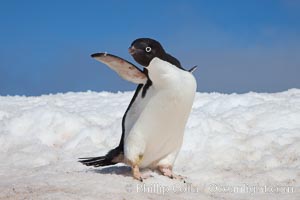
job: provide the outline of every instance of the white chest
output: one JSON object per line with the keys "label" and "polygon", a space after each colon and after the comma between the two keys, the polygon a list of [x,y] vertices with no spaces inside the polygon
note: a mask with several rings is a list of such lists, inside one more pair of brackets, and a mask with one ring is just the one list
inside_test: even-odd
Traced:
{"label": "white chest", "polygon": [[[165,155],[179,149],[182,143],[184,130],[193,102],[196,89],[196,83],[192,74],[184,71],[164,61],[158,59],[153,61],[152,61],[148,68],[149,72],[149,76],[153,83],[147,92],[145,99],[137,99],[137,103],[133,104],[130,112],[128,112],[128,120],[129,118],[127,133],[125,136],[125,155],[128,157],[133,157],[137,154],[143,154],[144,156],[143,161],[145,165],[149,164],[155,160],[159,159]],[[137,98],[141,98],[140,94]]]}

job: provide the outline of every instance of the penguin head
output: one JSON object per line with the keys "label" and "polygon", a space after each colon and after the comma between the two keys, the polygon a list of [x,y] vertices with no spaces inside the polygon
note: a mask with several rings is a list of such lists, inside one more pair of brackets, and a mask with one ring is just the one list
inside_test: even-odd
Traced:
{"label": "penguin head", "polygon": [[129,48],[129,52],[133,57],[136,62],[145,67],[147,67],[150,63],[152,59],[156,57],[161,58],[164,56],[165,52],[163,48],[159,42],[155,40],[148,38],[139,38],[132,42],[131,46]]}

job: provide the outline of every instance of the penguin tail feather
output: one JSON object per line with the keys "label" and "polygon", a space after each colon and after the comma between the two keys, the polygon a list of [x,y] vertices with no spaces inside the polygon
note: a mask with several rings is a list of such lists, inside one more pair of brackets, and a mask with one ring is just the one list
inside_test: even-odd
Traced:
{"label": "penguin tail feather", "polygon": [[124,155],[122,150],[118,147],[117,148],[110,150],[105,156],[93,157],[79,158],[79,162],[87,166],[101,167],[104,166],[114,165],[118,163],[124,162]]}

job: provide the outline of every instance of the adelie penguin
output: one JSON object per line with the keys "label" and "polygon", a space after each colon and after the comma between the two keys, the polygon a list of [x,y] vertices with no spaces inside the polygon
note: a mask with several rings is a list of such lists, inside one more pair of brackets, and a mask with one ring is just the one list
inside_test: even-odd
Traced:
{"label": "adelie penguin", "polygon": [[119,163],[124,163],[131,166],[134,178],[141,181],[145,178],[140,172],[140,168],[146,168],[157,169],[164,175],[171,178],[180,178],[180,176],[174,174],[172,170],[175,160],[182,145],[185,127],[191,110],[196,90],[196,81],[192,73],[197,68],[195,67],[188,71],[183,68],[178,60],[166,52],[159,42],[149,38],[142,38],[134,40],[129,49],[129,52],[133,57],[136,62],[143,66],[143,70],[141,70],[133,64],[119,57],[105,53],[97,53],[90,55],[95,59],[107,65],[113,70],[117,72],[121,77],[138,85],[131,101],[122,119],[122,134],[120,142],[118,146],[108,152],[105,156],[85,158],[81,158],[79,162],[88,166],[92,166],[96,167],[112,165]]}

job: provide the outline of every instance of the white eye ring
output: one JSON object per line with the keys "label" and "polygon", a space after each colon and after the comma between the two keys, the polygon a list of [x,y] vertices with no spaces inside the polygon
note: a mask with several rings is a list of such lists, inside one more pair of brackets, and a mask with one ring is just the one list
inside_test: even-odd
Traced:
{"label": "white eye ring", "polygon": [[152,49],[151,48],[151,47],[147,47],[146,46],[145,51],[149,53],[149,51],[150,53]]}

